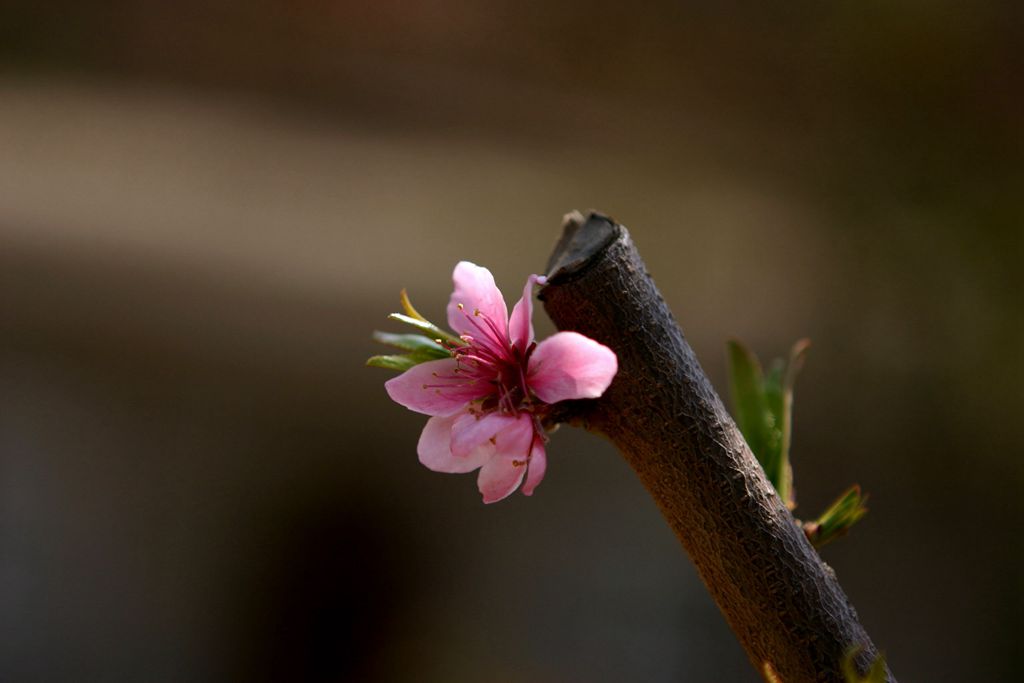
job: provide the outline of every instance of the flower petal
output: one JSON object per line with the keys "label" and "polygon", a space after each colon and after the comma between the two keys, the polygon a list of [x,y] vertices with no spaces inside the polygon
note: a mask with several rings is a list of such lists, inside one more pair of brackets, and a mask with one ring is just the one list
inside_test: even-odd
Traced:
{"label": "flower petal", "polygon": [[546,451],[543,439],[540,435],[535,435],[529,461],[528,470],[522,490],[522,493],[527,496],[531,496],[536,487],[540,484],[545,474],[547,464]]}
{"label": "flower petal", "polygon": [[432,471],[450,473],[466,473],[475,470],[491,459],[494,453],[493,445],[487,442],[485,447],[472,451],[466,458],[453,455],[450,445],[453,424],[459,416],[430,417],[418,441],[417,452],[421,463]]}
{"label": "flower petal", "polygon": [[532,311],[533,287],[539,278],[535,275],[529,276],[525,285],[522,297],[515,305],[509,320],[509,333],[511,342],[524,354],[535,336],[532,324]]}
{"label": "flower petal", "polygon": [[467,412],[457,418],[453,425],[451,449],[453,454],[459,457],[467,457],[471,452],[485,444],[496,445],[498,433],[511,426],[517,421],[516,417],[493,412],[481,416],[473,414]]}
{"label": "flower petal", "polygon": [[617,373],[617,357],[611,349],[587,337],[575,332],[560,332],[539,343],[529,361],[528,383],[531,389],[543,402],[550,403],[572,399],[595,398],[603,394]]}
{"label": "flower petal", "polygon": [[464,409],[467,403],[488,393],[491,387],[485,383],[472,384],[469,380],[457,376],[454,371],[457,366],[455,359],[441,359],[422,363],[411,368],[402,374],[385,382],[385,388],[389,396],[395,401],[413,411],[434,416],[451,415]]}
{"label": "flower petal", "polygon": [[[447,308],[449,326],[459,334],[480,335],[479,325],[485,330],[484,334],[490,337],[498,336],[497,340],[507,344],[507,332],[508,316],[506,304],[489,270],[466,261],[457,263],[453,273],[454,289]],[[491,331],[484,321],[470,319],[478,311],[493,323],[497,332]],[[459,310],[459,304],[463,304],[463,309]]]}
{"label": "flower petal", "polygon": [[521,414],[513,422],[497,434],[494,455],[482,466],[478,479],[478,487],[482,495],[484,503],[492,503],[503,499],[515,491],[526,475],[528,458],[534,436],[533,421],[528,415]]}

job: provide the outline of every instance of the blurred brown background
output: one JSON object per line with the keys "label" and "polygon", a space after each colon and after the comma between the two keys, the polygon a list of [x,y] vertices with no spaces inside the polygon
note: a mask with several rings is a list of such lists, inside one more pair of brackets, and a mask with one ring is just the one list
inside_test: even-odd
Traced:
{"label": "blurred brown background", "polygon": [[6,2],[0,14],[0,681],[752,681],[756,678],[682,551],[630,471],[605,441],[565,428],[555,435],[548,477],[535,496],[482,507],[472,478],[431,474],[415,462],[420,418],[386,400],[383,371],[361,367],[404,285],[424,312],[441,318],[453,263],[466,258],[491,267],[509,297],[544,264],[567,210],[598,207],[626,224],[714,382],[724,392],[724,340],[737,335],[763,356],[781,355],[798,336],[815,343],[797,389],[794,451],[799,511],[810,516],[855,480],[871,493],[871,514],[850,536],[823,551],[902,681],[996,681],[1019,677],[1022,631],[1022,500],[1024,176],[1024,17],[1018,3],[797,2],[780,9],[737,3],[354,2]]}

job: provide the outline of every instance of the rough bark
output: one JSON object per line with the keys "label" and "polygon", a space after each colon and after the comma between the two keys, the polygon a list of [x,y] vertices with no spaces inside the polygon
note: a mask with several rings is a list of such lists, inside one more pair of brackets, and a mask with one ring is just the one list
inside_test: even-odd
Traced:
{"label": "rough bark", "polygon": [[842,682],[841,661],[852,647],[863,647],[855,662],[863,672],[878,654],[830,568],[822,561],[774,490],[709,381],[647,271],[626,230],[602,215],[567,215],[564,232],[548,264],[549,282],[539,294],[550,317],[560,329],[578,331],[611,347],[617,353],[621,369],[602,399],[565,405],[559,417],[605,435],[619,448],[655,501],[696,566],[707,587],[759,673],[767,663],[784,683],[811,681]]}

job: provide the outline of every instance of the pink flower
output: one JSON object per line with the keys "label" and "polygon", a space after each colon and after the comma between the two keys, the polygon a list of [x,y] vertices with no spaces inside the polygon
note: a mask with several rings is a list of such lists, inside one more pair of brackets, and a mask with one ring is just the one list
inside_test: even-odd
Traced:
{"label": "pink flower", "polygon": [[530,276],[510,316],[490,271],[463,260],[453,270],[454,290],[447,309],[449,325],[466,345],[449,345],[452,357],[420,363],[384,384],[390,398],[411,410],[431,416],[419,438],[418,453],[421,464],[436,472],[467,473],[479,468],[478,487],[485,503],[500,501],[522,485],[524,495],[531,495],[543,478],[546,468],[545,436],[541,420],[551,404],[565,400],[601,397],[617,372],[617,357],[608,347],[575,332],[560,332],[538,344],[534,341],[532,323],[532,286],[545,283],[543,276]]}

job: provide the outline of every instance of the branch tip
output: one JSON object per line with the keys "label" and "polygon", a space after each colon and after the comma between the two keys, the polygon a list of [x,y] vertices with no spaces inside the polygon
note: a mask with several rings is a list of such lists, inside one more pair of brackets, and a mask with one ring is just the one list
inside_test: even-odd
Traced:
{"label": "branch tip", "polygon": [[563,219],[563,232],[553,251],[546,268],[548,281],[573,275],[581,271],[593,259],[601,253],[626,230],[607,216],[596,211],[588,211],[586,215],[576,210],[565,215]]}

